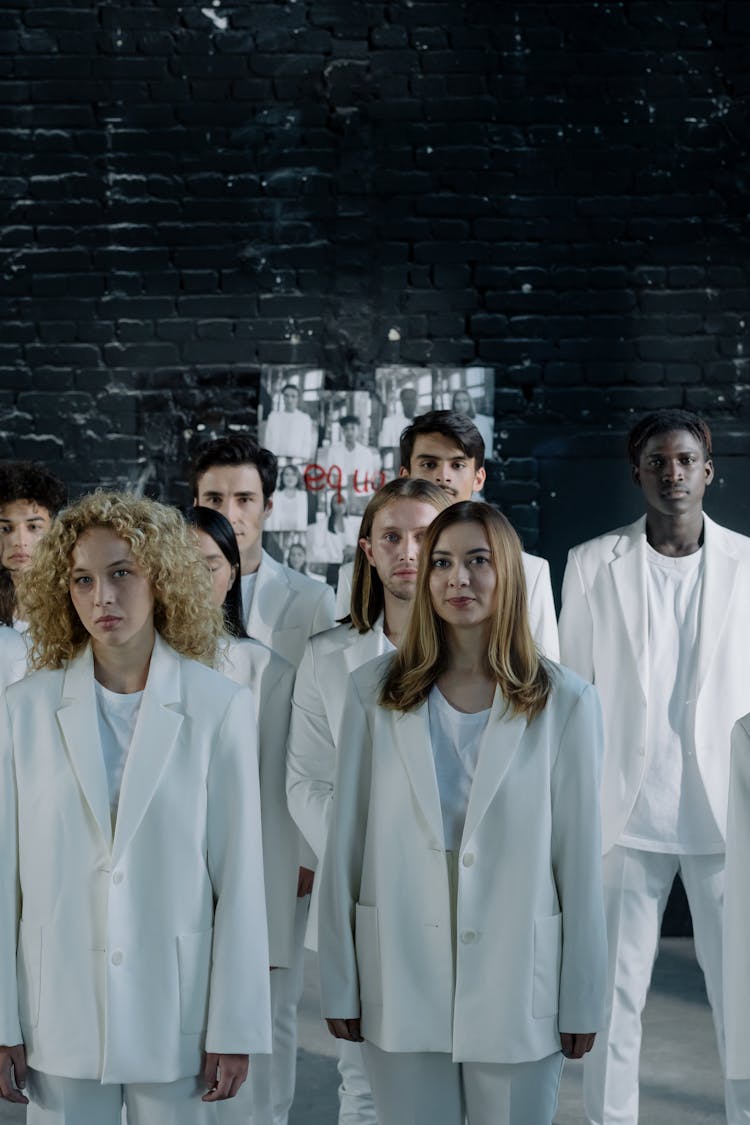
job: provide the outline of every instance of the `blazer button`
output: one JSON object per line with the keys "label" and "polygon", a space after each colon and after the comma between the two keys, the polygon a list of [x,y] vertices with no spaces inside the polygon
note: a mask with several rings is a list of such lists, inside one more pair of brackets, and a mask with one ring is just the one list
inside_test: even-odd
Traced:
{"label": "blazer button", "polygon": [[113,953],[111,959],[112,965],[117,966],[121,965],[123,961],[124,957],[122,952],[118,950]]}
{"label": "blazer button", "polygon": [[122,883],[124,878],[123,872],[118,870],[114,874],[112,878],[113,884],[118,885]]}
{"label": "blazer button", "polygon": [[473,853],[465,853],[462,860],[463,867],[470,867],[473,865],[475,857],[474,857]]}
{"label": "blazer button", "polygon": [[471,930],[466,930],[461,933],[461,939],[462,943],[467,944],[471,944],[475,943],[477,939],[477,935],[475,931]]}

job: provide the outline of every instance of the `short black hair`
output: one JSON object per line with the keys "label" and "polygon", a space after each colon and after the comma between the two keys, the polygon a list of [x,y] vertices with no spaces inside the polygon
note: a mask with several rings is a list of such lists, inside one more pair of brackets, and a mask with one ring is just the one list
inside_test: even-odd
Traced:
{"label": "short black hair", "polygon": [[67,489],[61,480],[40,464],[26,461],[0,461],[0,505],[25,500],[47,510],[50,516],[54,517],[67,502]]}
{"label": "short black hair", "polygon": [[707,423],[696,413],[676,408],[658,410],[642,416],[630,430],[627,441],[627,451],[630,464],[636,467],[639,465],[641,453],[649,440],[656,435],[678,431],[687,431],[702,445],[705,459],[709,460],[712,455],[712,435]]}
{"label": "short black hair", "polygon": [[227,593],[223,604],[224,624],[226,632],[231,636],[237,638],[247,638],[244,619],[241,590],[241,562],[239,549],[234,531],[230,522],[222,513],[204,506],[193,506],[186,511],[185,517],[188,524],[206,533],[216,544],[229,564],[235,568],[235,579]]}
{"label": "short black hair", "polygon": [[474,459],[476,471],[484,467],[485,449],[484,441],[479,431],[468,416],[449,410],[435,410],[416,416],[410,425],[403,430],[400,437],[400,465],[409,473],[415,440],[418,435],[436,433],[453,440],[466,456]]}
{"label": "short black hair", "polygon": [[194,458],[191,473],[191,484],[193,495],[196,499],[199,480],[211,467],[253,465],[257,470],[261,479],[264,504],[268,503],[275,490],[278,471],[277,457],[269,450],[262,448],[250,435],[230,434],[210,441],[199,450]]}

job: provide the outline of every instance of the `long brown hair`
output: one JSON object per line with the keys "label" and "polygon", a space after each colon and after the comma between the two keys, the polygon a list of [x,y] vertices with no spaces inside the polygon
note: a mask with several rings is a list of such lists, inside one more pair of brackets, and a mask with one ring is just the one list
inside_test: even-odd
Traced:
{"label": "long brown hair", "polygon": [[[369,562],[362,548],[358,545],[354,562],[350,608],[349,614],[343,619],[343,623],[349,623],[362,634],[371,631],[384,609],[384,593],[382,583],[375,569]],[[370,538],[375,517],[379,511],[389,504],[402,499],[408,499],[431,504],[438,512],[445,508],[450,502],[445,492],[436,485],[420,479],[400,477],[386,484],[376,492],[366,507],[360,526],[358,538]]]}
{"label": "long brown hair", "polygon": [[422,703],[446,666],[450,643],[448,631],[433,606],[430,590],[433,551],[443,531],[456,524],[477,523],[484,529],[490,548],[491,559],[497,575],[497,606],[492,622],[487,654],[488,665],[511,712],[524,715],[530,721],[545,708],[551,687],[550,669],[537,650],[528,621],[526,586],[519,538],[503,514],[485,503],[466,501],[454,504],[439,514],[427,529],[420,554],[416,591],[408,626],[399,648],[390,665],[381,689],[380,704],[387,709],[410,711]]}

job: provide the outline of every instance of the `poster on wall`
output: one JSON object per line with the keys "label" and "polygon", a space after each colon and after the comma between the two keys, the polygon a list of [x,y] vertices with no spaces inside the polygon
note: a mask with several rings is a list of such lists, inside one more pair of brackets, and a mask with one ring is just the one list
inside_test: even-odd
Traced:
{"label": "poster on wall", "polygon": [[269,366],[262,368],[258,433],[260,443],[276,453],[279,463],[277,487],[263,537],[264,547],[273,557],[310,577],[337,585],[340,566],[353,562],[362,514],[373,493],[400,472],[399,441],[402,430],[418,415],[434,409],[452,409],[467,415],[481,431],[489,457],[493,443],[494,370],[486,367],[462,367],[391,365],[374,369],[371,390],[336,390],[325,371],[297,366]]}

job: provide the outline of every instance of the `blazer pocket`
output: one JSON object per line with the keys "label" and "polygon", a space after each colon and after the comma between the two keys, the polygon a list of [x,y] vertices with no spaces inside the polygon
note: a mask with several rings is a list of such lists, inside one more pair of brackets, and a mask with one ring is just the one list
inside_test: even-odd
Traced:
{"label": "blazer pocket", "polygon": [[42,943],[42,931],[40,927],[28,925],[22,918],[19,928],[17,955],[17,973],[19,1004],[19,1016],[22,1028],[35,1028],[39,1020],[41,983]]}
{"label": "blazer pocket", "polygon": [[534,956],[532,1014],[534,1018],[550,1018],[557,1013],[559,1006],[559,987],[562,947],[562,914],[534,919]]}
{"label": "blazer pocket", "polygon": [[213,931],[208,931],[177,936],[180,1004],[180,1023],[182,1032],[188,1034],[198,1034],[205,1030],[207,1022],[212,942]]}
{"label": "blazer pocket", "polygon": [[360,998],[363,1003],[382,1004],[381,977],[381,960],[377,908],[355,904],[355,943],[359,981]]}

